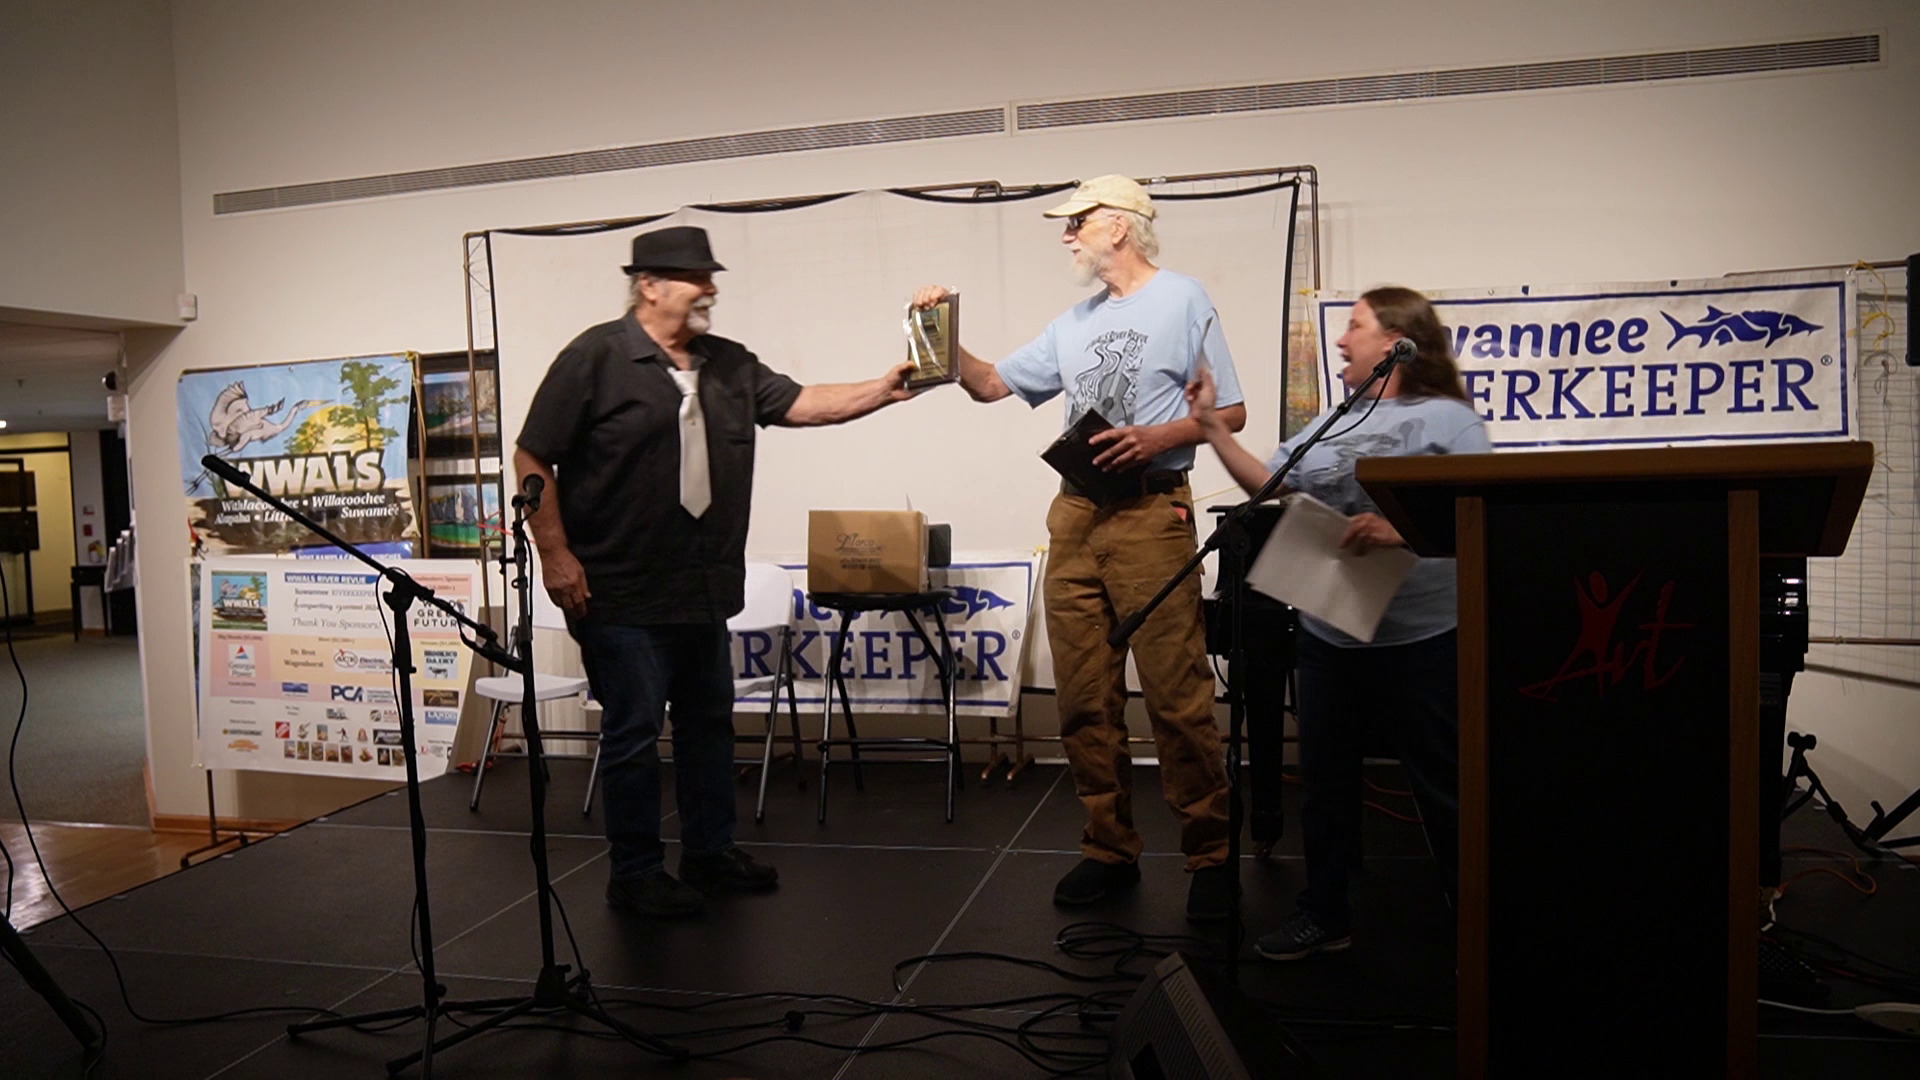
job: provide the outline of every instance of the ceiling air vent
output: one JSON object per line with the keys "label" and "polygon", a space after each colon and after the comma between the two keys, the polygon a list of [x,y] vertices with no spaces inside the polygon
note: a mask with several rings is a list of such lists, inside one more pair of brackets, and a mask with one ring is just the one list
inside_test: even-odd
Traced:
{"label": "ceiling air vent", "polygon": [[1879,35],[1860,36],[1771,44],[1315,80],[1023,104],[1015,107],[1015,131],[1026,131],[1107,123],[1233,114],[1332,105],[1397,102],[1474,95],[1784,71],[1877,63],[1882,58]]}
{"label": "ceiling air vent", "polygon": [[991,108],[727,135],[339,180],[221,193],[214,195],[215,214],[228,214],[530,180],[547,179],[812,150],[866,146],[1006,132],[1006,109]]}
{"label": "ceiling air vent", "polygon": [[[1376,103],[1870,64],[1881,61],[1881,37],[1872,34],[1820,40],[1241,86],[1022,104],[1013,107],[1013,130],[1022,131],[1133,121],[1238,114],[1345,104]],[[214,196],[214,213],[221,215],[471,187],[817,150],[1008,133],[1008,109],[998,107],[725,135],[399,173],[220,193]]]}

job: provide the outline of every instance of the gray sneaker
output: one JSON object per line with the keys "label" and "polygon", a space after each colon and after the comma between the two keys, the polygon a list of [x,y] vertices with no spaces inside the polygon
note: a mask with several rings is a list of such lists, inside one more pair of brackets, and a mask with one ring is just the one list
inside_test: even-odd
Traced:
{"label": "gray sneaker", "polygon": [[1349,931],[1330,932],[1315,921],[1312,916],[1303,911],[1296,911],[1275,930],[1259,938],[1255,944],[1255,951],[1264,958],[1276,961],[1295,961],[1316,953],[1344,951],[1352,945],[1352,937]]}

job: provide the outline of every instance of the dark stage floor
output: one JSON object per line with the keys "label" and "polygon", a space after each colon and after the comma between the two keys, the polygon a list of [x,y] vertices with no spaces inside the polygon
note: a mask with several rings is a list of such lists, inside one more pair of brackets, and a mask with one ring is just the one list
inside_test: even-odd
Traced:
{"label": "dark stage floor", "polygon": [[[784,875],[777,894],[723,900],[701,920],[660,924],[610,911],[601,900],[607,869],[597,821],[580,817],[585,763],[555,761],[550,815],[552,876],[595,984],[621,1019],[661,1035],[782,1017],[796,1002],[714,1003],[715,995],[776,992],[894,1001],[893,964],[922,953],[979,950],[1016,954],[1092,974],[1111,967],[1062,957],[1053,936],[1075,920],[1104,919],[1147,934],[1189,934],[1175,828],[1150,768],[1137,771],[1146,873],[1138,892],[1092,912],[1064,913],[1049,905],[1051,884],[1075,862],[1081,810],[1059,767],[1035,768],[1014,785],[969,783],[952,826],[941,822],[942,787],[932,767],[902,764],[868,770],[864,795],[837,772],[827,826],[814,824],[814,789],[796,790],[791,767],[776,773],[765,826],[743,822],[739,840]],[[405,799],[390,794],[84,910],[83,919],[114,948],[136,1007],[164,1018],[267,1005],[316,1005],[352,1013],[409,1005],[421,997],[407,936],[412,889]],[[1356,884],[1356,941],[1350,952],[1283,966],[1250,959],[1241,967],[1241,987],[1302,1019],[1292,1029],[1330,1076],[1429,1077],[1452,1075],[1452,926],[1417,827],[1368,811],[1367,868]],[[481,813],[467,812],[470,778],[454,776],[425,784],[435,958],[454,999],[525,994],[540,960],[525,829],[528,816],[524,762],[511,761],[491,774]],[[107,960],[65,919],[38,927],[26,940],[69,992],[106,1015],[111,1042],[94,1078],[381,1077],[385,1060],[419,1048],[421,1023],[376,1035],[337,1030],[288,1039],[283,1015],[177,1028],[136,1023],[120,1001]],[[943,1038],[905,1050],[860,1054],[794,1042],[763,1043],[718,1059],[668,1066],[621,1042],[528,1028],[492,1033],[436,1057],[440,1077],[655,1075],[694,1078],[1007,1078],[1045,1075],[1012,1051],[975,1037]],[[1882,867],[1871,899],[1824,874],[1796,881],[1779,907],[1782,920],[1908,969],[1920,969],[1920,870]],[[1854,1021],[1762,1011],[1764,1076],[1910,1076],[1920,1072],[1920,1045]],[[81,1077],[80,1052],[43,1003],[12,972],[0,972],[0,1076]],[[900,1002],[970,1005],[1031,994],[1107,989],[1012,965],[972,962],[906,969]],[[1257,935],[1286,914],[1303,878],[1295,829],[1271,859],[1244,863],[1247,925]],[[919,1015],[810,1020],[802,1034],[825,1043],[872,1046],[952,1027]],[[1809,811],[1790,823],[1790,842],[1843,847],[1831,823]],[[1621,903],[1658,903],[1656,882],[1612,881]],[[1016,1025],[1034,1010],[1003,1007],[962,1014],[989,1023]],[[769,1032],[686,1040],[700,1050],[737,1046]],[[1382,787],[1404,787],[1396,768],[1373,771]],[[1820,857],[1797,853],[1789,871],[1818,865]],[[1379,794],[1378,801],[1404,810],[1411,801]],[[657,1007],[711,1004],[694,1014]]]}

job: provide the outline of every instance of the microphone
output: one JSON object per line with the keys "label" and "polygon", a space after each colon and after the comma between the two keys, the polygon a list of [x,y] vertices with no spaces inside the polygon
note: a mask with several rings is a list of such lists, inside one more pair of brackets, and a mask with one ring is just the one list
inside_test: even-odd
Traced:
{"label": "microphone", "polygon": [[1392,345],[1382,363],[1390,374],[1393,365],[1412,362],[1418,355],[1417,347],[1411,339],[1403,337],[1396,340]]}
{"label": "microphone", "polygon": [[521,492],[512,499],[514,507],[524,507],[530,514],[539,510],[541,497],[545,484],[544,477],[536,473],[531,473],[522,479]]}
{"label": "microphone", "polygon": [[204,467],[227,482],[239,487],[243,487],[252,483],[251,477],[242,470],[217,455],[209,454],[203,457],[201,462]]}

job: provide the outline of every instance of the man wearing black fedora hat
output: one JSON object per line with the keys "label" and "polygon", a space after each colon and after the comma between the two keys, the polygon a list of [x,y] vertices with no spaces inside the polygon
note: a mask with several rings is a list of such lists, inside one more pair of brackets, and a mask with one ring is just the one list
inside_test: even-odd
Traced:
{"label": "man wearing black fedora hat", "polygon": [[[589,328],[563,349],[550,367],[527,413],[514,456],[517,478],[542,477],[547,495],[530,520],[548,595],[566,612],[602,714],[600,762],[612,870],[606,897],[616,907],[664,918],[703,911],[703,891],[769,891],[779,875],[734,845],[733,698],[726,620],[742,608],[756,425],[811,426],[843,423],[907,398],[908,361],[869,381],[804,387],[771,369],[740,343],[708,333],[720,270],[703,228],[678,226],[641,233],[632,242],[629,309],[624,317]],[[660,835],[661,799],[657,742],[670,709],[674,727],[677,805],[682,819],[680,878],[667,872]]]}

